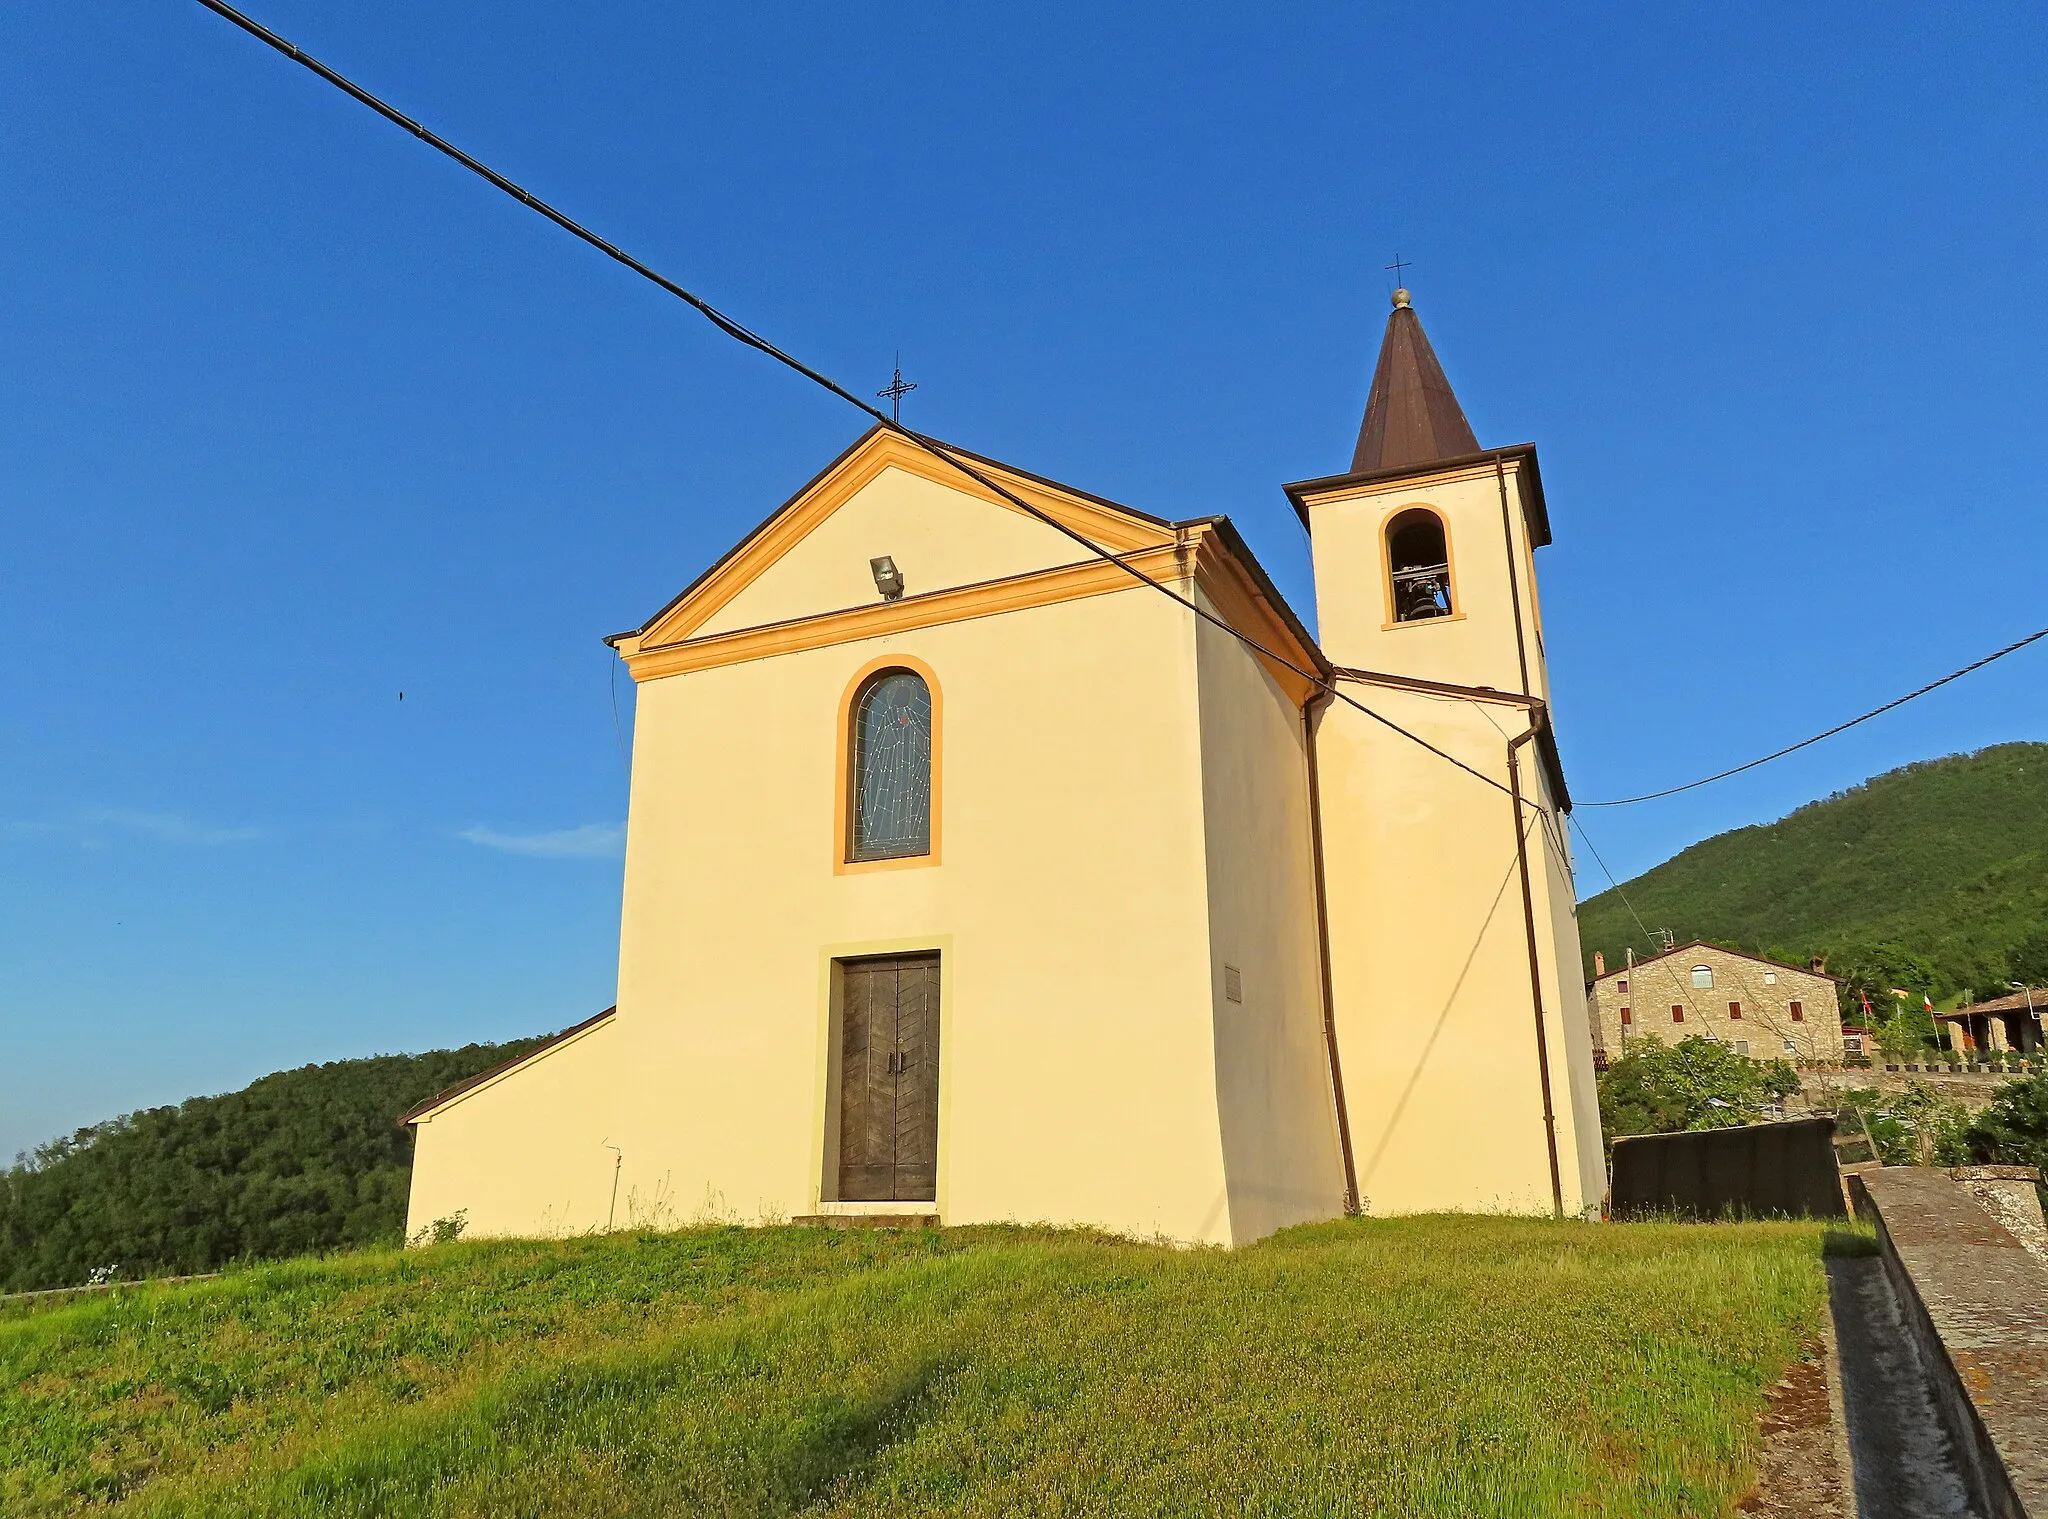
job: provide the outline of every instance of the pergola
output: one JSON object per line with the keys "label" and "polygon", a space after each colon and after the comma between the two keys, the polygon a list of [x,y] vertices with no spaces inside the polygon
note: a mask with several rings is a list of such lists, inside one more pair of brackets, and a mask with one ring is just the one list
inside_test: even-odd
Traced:
{"label": "pergola", "polygon": [[2041,1018],[2048,1009],[2048,989],[2029,988],[1953,1010],[1933,1013],[1934,1020],[1948,1027],[1955,1049],[2031,1053],[2041,1049],[2045,1043]]}

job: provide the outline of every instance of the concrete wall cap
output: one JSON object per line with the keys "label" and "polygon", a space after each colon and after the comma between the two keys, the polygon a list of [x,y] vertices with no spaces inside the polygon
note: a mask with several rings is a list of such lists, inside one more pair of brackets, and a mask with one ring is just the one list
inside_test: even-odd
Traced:
{"label": "concrete wall cap", "polygon": [[2036,1167],[2015,1165],[1971,1165],[1950,1168],[1948,1173],[1951,1179],[1959,1181],[1998,1180],[2028,1181],[2038,1183],[2042,1181],[2042,1172]]}

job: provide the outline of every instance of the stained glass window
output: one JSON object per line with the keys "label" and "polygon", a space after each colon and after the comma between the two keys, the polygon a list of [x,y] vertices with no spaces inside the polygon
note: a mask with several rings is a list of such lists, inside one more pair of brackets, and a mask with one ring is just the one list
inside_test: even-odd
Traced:
{"label": "stained glass window", "polygon": [[857,699],[853,728],[853,822],[850,858],[857,861],[924,855],[930,852],[932,723],[930,693],[923,679],[908,670],[894,670],[875,677]]}

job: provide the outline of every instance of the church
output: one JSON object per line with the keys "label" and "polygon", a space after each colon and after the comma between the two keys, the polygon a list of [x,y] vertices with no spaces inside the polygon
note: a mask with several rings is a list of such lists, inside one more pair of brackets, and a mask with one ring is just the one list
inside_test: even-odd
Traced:
{"label": "church", "polygon": [[1552,539],[1535,446],[1480,447],[1405,291],[1395,293],[1349,471],[1283,487],[1312,541],[1316,629],[1312,637],[1224,516],[1162,518],[955,448],[980,480],[886,425],[871,429],[641,627],[607,639],[637,685],[616,1006],[405,1115],[417,1135],[408,1229],[460,1214],[470,1235],[551,1235],[710,1221],[1052,1222],[1191,1243],[1241,1244],[1305,1220],[1443,1210],[1597,1214],[1605,1176],[1565,820],[1571,804],[1552,731],[1535,553]]}

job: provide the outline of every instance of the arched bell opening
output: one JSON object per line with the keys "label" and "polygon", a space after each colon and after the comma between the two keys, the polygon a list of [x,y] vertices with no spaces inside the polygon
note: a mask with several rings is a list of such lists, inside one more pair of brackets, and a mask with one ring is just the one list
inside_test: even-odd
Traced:
{"label": "arched bell opening", "polygon": [[1413,508],[1396,515],[1386,526],[1386,543],[1393,621],[1405,622],[1449,616],[1454,612],[1446,527],[1439,515],[1425,508]]}

